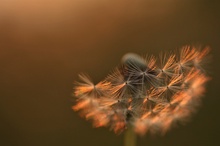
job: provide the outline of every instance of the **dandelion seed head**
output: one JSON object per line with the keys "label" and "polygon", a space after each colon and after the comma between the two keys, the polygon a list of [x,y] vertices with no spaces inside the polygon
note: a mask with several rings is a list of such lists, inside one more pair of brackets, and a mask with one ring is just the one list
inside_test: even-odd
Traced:
{"label": "dandelion seed head", "polygon": [[73,107],[73,110],[79,111],[80,115],[86,119],[92,121],[94,127],[108,127],[116,133],[120,133],[124,131],[128,125],[131,125],[136,133],[140,135],[144,135],[148,132],[153,134],[158,133],[164,134],[171,128],[178,123],[184,123],[188,121],[192,114],[196,112],[197,108],[200,103],[201,99],[205,92],[205,85],[210,79],[204,69],[204,64],[210,49],[206,47],[202,50],[189,46],[185,46],[175,53],[161,53],[158,58],[153,56],[140,57],[139,55],[133,53],[129,53],[123,56],[120,65],[102,81],[96,84],[94,84],[88,76],[83,74],[79,75],[81,82],[77,82],[74,90],[74,94],[76,98],[76,103]]}

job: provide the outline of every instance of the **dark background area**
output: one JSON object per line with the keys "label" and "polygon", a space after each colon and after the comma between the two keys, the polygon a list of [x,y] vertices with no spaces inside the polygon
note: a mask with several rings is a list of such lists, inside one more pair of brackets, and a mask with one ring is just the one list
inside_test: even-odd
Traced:
{"label": "dark background area", "polygon": [[173,129],[164,136],[153,136],[147,135],[142,138],[138,138],[138,146],[219,146],[220,126],[220,119],[219,115],[220,109],[219,89],[220,74],[219,70],[220,56],[220,2],[215,0],[118,0],[12,0],[0,0],[0,7],[0,146],[83,146],[87,145],[94,146],[123,146],[123,134],[117,135],[105,128],[93,129],[91,123],[83,119],[71,109],[74,99],[72,95],[73,89],[73,82],[78,79],[78,73],[88,73],[95,82],[102,80],[120,61],[121,56],[128,52],[134,52],[140,54],[157,54],[161,51],[173,50],[185,45],[207,45],[211,47],[212,60],[209,73],[213,79],[207,86],[207,93],[198,112],[188,124]]}

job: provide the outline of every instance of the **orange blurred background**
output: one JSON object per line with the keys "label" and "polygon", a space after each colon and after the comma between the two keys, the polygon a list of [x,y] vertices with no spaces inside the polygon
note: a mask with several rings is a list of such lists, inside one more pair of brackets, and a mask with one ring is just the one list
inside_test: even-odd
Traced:
{"label": "orange blurred background", "polygon": [[128,52],[134,52],[140,54],[157,54],[161,51],[173,50],[184,45],[208,45],[212,48],[213,60],[209,74],[214,78],[208,85],[208,92],[203,100],[203,104],[198,113],[193,117],[191,122],[186,125],[173,129],[163,137],[157,136],[153,137],[149,135],[138,139],[138,146],[168,146],[173,145],[186,146],[219,146],[220,118],[217,113],[220,109],[218,96],[219,80],[220,42],[220,3],[216,0],[138,0],[70,0],[0,0],[0,7],[0,101],[0,145],[5,146],[82,146],[86,145],[95,146],[120,146],[123,142],[123,134],[118,136],[104,128],[93,129],[90,122],[80,118],[71,108],[74,100],[72,96],[73,89],[73,83],[81,72],[87,73],[97,82],[103,79],[120,61],[121,56]]}

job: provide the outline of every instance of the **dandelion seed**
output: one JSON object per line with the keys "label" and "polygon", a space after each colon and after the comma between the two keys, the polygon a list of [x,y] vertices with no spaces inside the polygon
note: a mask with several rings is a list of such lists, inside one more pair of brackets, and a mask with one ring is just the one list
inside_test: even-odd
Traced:
{"label": "dandelion seed", "polygon": [[208,47],[204,48],[204,49],[200,51],[196,51],[194,60],[193,61],[195,67],[199,70],[205,72],[204,66],[205,66],[206,63],[207,65],[208,59],[204,59],[206,58],[208,53],[210,52],[210,48]]}
{"label": "dandelion seed", "polygon": [[172,77],[174,74],[174,69],[176,64],[175,61],[176,56],[174,54],[170,54],[169,57],[167,54],[163,53],[162,52],[159,56],[158,68],[159,76],[165,77],[164,76],[164,75],[170,77]]}
{"label": "dandelion seed", "polygon": [[148,132],[153,134],[156,133],[165,133],[174,125],[178,122],[184,122],[188,120],[191,115],[195,112],[205,91],[205,84],[211,79],[207,75],[204,69],[204,60],[206,59],[209,52],[209,48],[207,48],[200,50],[194,47],[185,46],[178,53],[160,54],[158,61],[155,56],[150,56],[143,58],[136,54],[129,53],[124,56],[120,65],[109,75],[102,81],[97,84],[94,84],[89,77],[83,74],[79,75],[81,82],[77,82],[74,93],[77,99],[76,103],[73,107],[73,110],[78,111],[85,119],[93,121],[93,127],[108,127],[116,133],[120,133],[130,127],[139,135],[143,135]]}
{"label": "dandelion seed", "polygon": [[190,46],[186,46],[184,47],[180,50],[180,54],[178,55],[179,57],[178,56],[178,61],[177,65],[176,70],[177,71],[180,73],[185,73],[185,71],[189,70],[193,65],[193,60],[195,57],[196,53],[195,48],[191,48]]}

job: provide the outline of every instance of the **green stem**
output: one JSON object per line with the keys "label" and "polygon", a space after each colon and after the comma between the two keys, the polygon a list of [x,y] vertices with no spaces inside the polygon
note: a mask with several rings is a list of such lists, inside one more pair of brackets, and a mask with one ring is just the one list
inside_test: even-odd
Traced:
{"label": "green stem", "polygon": [[132,127],[130,125],[126,131],[125,130],[124,139],[124,146],[136,146],[136,135]]}

